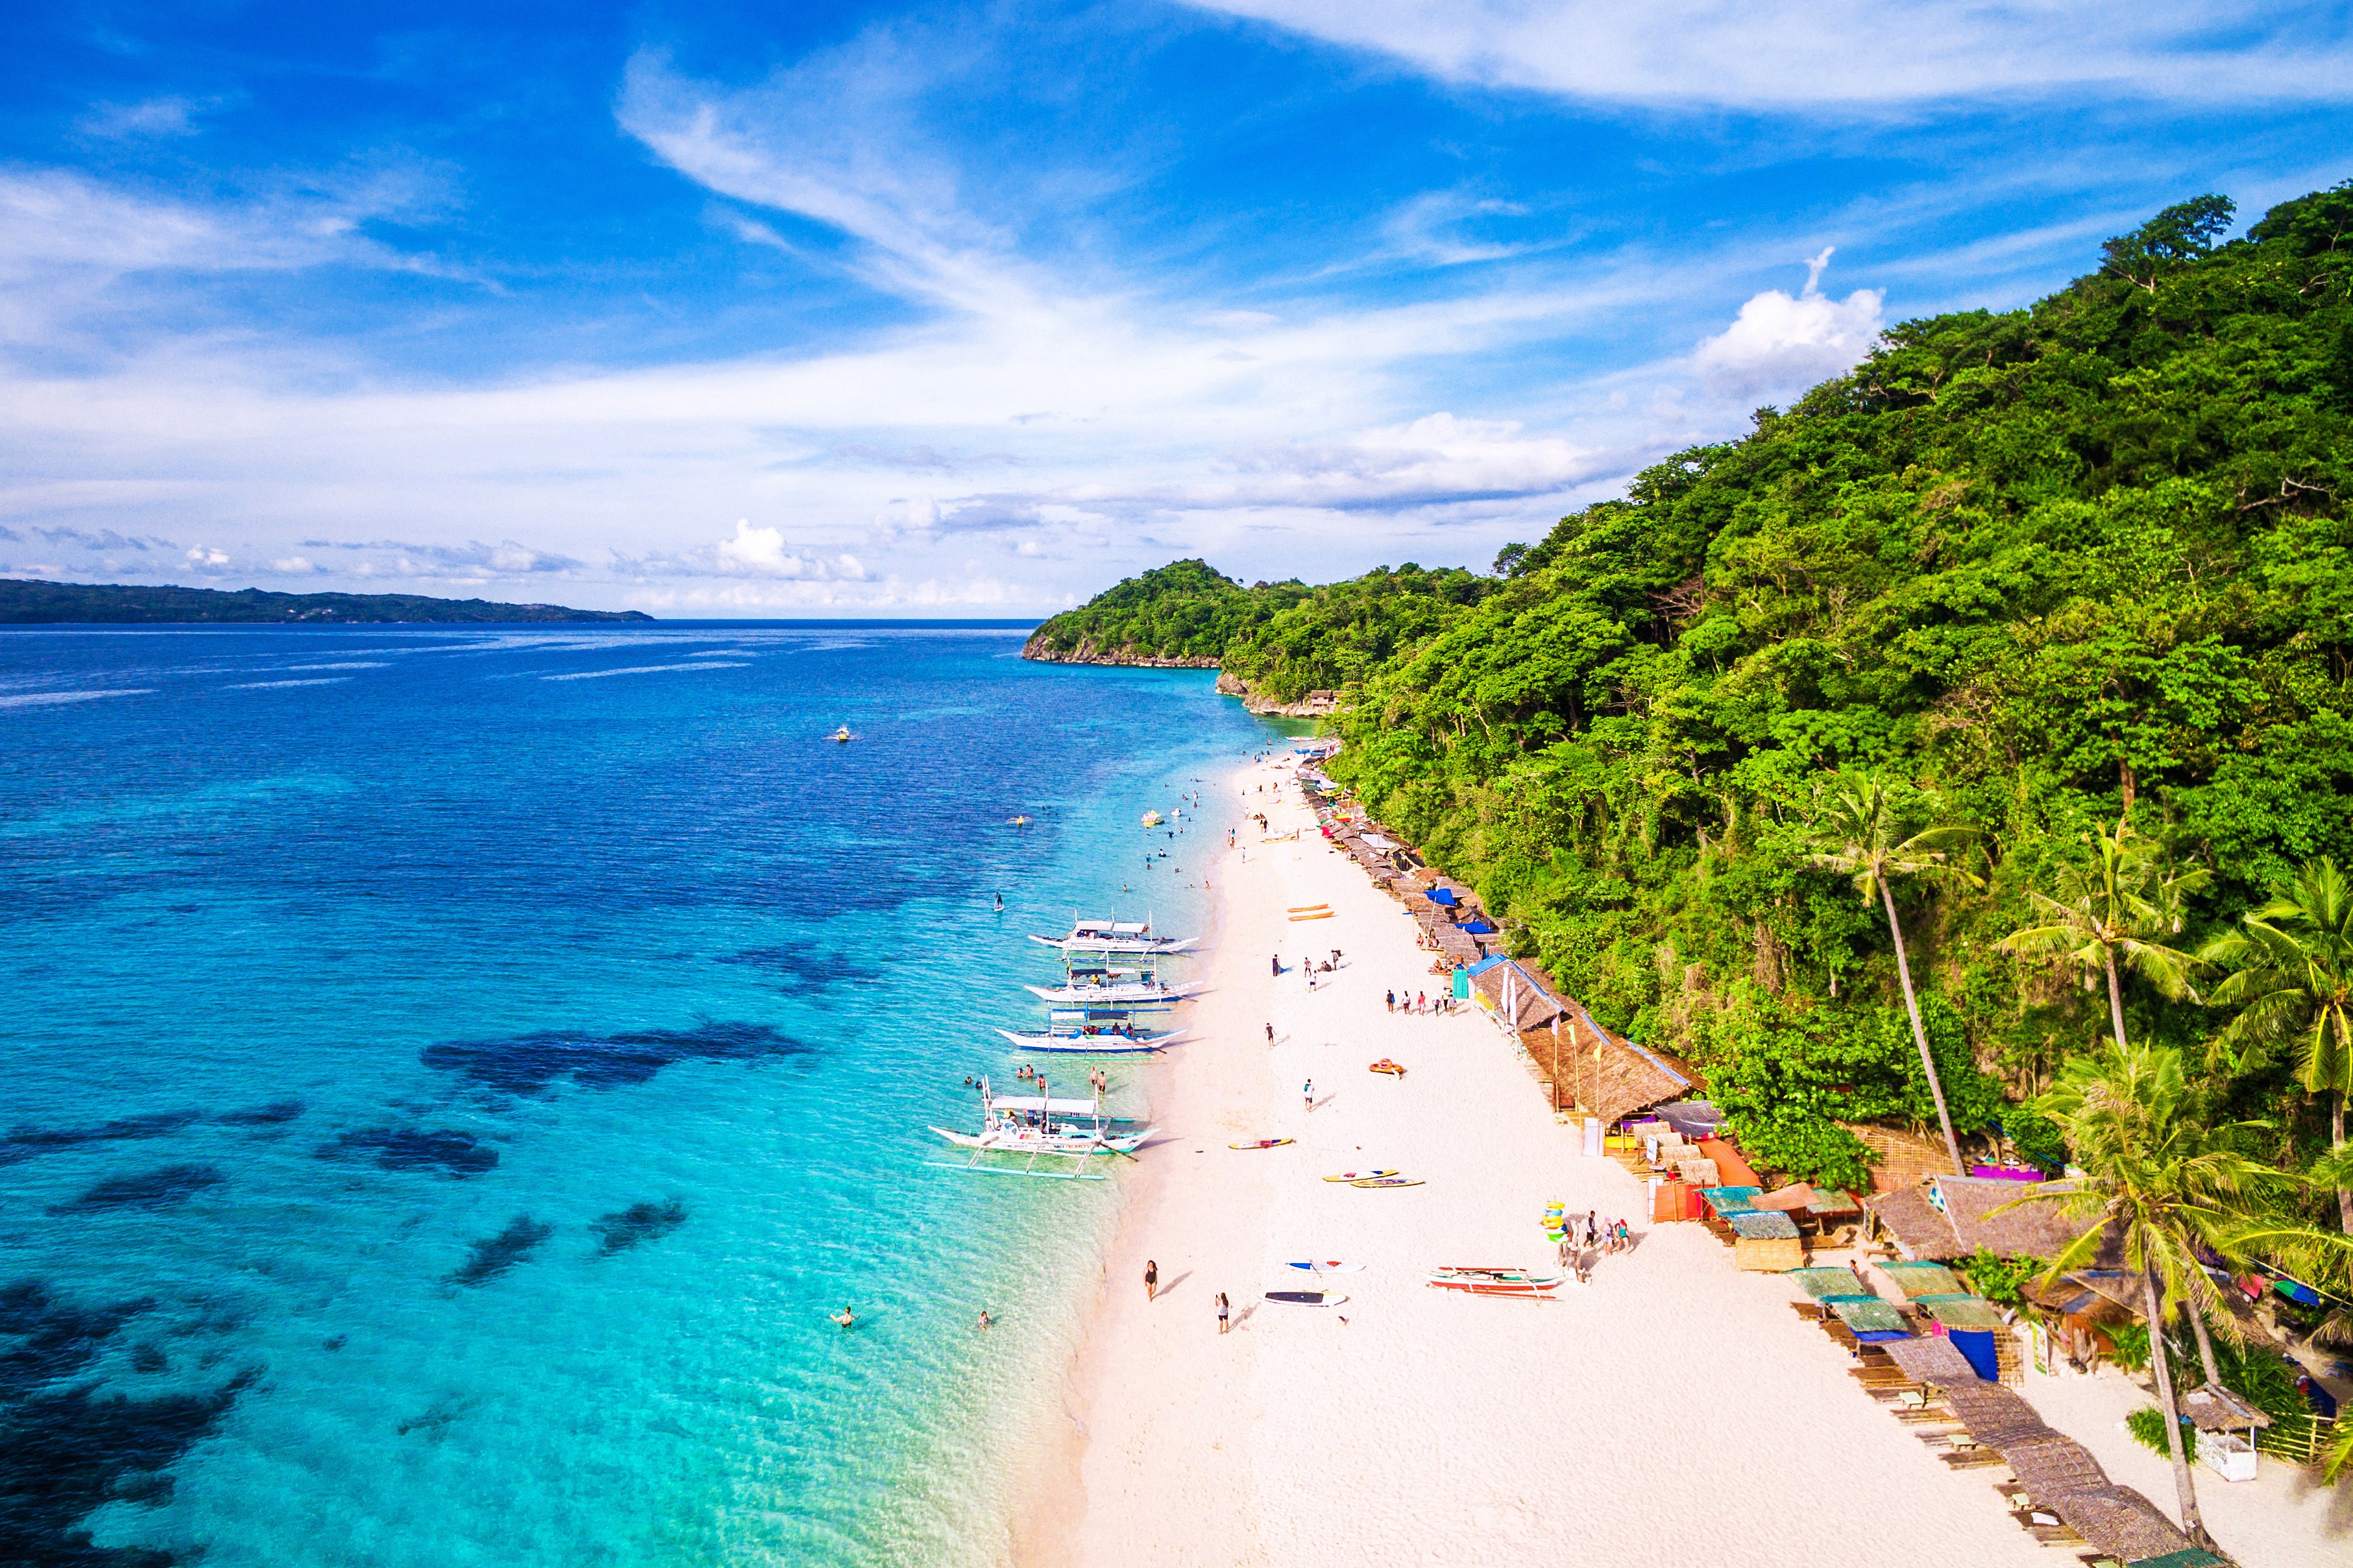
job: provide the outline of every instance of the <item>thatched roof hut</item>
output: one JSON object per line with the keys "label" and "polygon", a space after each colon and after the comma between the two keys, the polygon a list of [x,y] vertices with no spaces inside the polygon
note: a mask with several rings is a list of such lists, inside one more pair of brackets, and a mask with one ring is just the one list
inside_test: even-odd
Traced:
{"label": "thatched roof hut", "polygon": [[[2054,1257],[2089,1228],[2089,1222],[2070,1213],[2063,1203],[2020,1201],[2063,1188],[2059,1184],[2031,1184],[1948,1175],[1933,1175],[1918,1186],[1871,1195],[1862,1201],[1874,1224],[1907,1259],[1938,1261],[1967,1257],[1980,1249],[2005,1257]],[[2093,1266],[2113,1268],[2122,1258],[2113,1238]]]}
{"label": "thatched roof hut", "polygon": [[2135,1489],[2115,1485],[2087,1449],[2047,1426],[2033,1406],[2008,1389],[1982,1381],[1949,1341],[1931,1339],[1889,1341],[1882,1347],[1908,1375],[1936,1387],[1974,1440],[1997,1451],[2039,1507],[2049,1510],[2099,1552],[2120,1562],[2135,1563],[2189,1549],[2186,1537]]}

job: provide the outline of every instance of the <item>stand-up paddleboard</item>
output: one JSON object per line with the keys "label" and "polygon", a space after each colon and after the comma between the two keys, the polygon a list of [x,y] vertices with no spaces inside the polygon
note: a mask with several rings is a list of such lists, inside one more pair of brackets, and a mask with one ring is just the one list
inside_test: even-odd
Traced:
{"label": "stand-up paddleboard", "polygon": [[1334,918],[1333,911],[1326,910],[1322,911],[1312,913],[1292,915],[1287,918],[1293,923]]}
{"label": "stand-up paddleboard", "polygon": [[1399,1173],[1395,1169],[1378,1169],[1328,1175],[1322,1179],[1328,1183],[1351,1183],[1379,1178],[1397,1176]]}
{"label": "stand-up paddleboard", "polygon": [[1229,1150],[1254,1150],[1266,1149],[1293,1143],[1293,1140],[1287,1137],[1276,1137],[1248,1142],[1233,1142],[1229,1143]]}
{"label": "stand-up paddleboard", "polygon": [[1291,1291],[1279,1290],[1263,1292],[1263,1299],[1269,1301],[1314,1307],[1334,1307],[1345,1303],[1348,1299],[1345,1295],[1322,1291]]}
{"label": "stand-up paddleboard", "polygon": [[1350,1185],[1359,1188],[1378,1188],[1407,1187],[1425,1184],[1420,1179],[1392,1175],[1382,1177],[1352,1181]]}
{"label": "stand-up paddleboard", "polygon": [[1320,1273],[1361,1272],[1366,1266],[1361,1263],[1348,1262],[1337,1260],[1289,1261],[1286,1266],[1295,1270]]}

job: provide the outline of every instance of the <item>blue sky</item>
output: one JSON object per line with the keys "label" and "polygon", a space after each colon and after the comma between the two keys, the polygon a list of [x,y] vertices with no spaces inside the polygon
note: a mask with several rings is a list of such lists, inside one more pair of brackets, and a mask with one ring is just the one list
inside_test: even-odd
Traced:
{"label": "blue sky", "polygon": [[1666,451],[1739,433],[1751,413],[1850,364],[1886,323],[1945,310],[2019,305],[2093,266],[2099,241],[2172,200],[2219,190],[2250,220],[2272,202],[2353,175],[2353,5],[1663,0],[1643,6],[1519,0],[1212,0],[1196,5],[323,6],[19,5],[0,27],[0,574],[300,589],[388,588],[708,615],[1024,615],[1060,608],[1142,567],[1197,553],[1239,576],[1328,579],[1404,560],[1479,565]]}

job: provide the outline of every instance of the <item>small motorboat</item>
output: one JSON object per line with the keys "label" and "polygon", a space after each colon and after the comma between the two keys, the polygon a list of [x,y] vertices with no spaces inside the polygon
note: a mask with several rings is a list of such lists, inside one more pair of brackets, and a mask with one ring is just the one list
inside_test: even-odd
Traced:
{"label": "small motorboat", "polygon": [[1369,1065],[1369,1070],[1375,1073],[1389,1075],[1400,1079],[1405,1076],[1406,1069],[1400,1065],[1389,1058],[1384,1058]]}
{"label": "small motorboat", "polygon": [[1145,813],[1141,819],[1142,826],[1154,827],[1162,826],[1164,819],[1156,810]]}
{"label": "small motorboat", "polygon": [[837,742],[847,743],[851,742],[856,738],[845,724],[828,739]]}

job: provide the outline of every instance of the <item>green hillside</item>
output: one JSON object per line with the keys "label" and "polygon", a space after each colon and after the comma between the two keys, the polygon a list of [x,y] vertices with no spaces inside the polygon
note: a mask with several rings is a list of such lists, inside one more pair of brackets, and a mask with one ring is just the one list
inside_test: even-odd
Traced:
{"label": "green hillside", "polygon": [[[1684,450],[1498,563],[1499,578],[1421,574],[1441,590],[1392,594],[1378,582],[1248,591],[1232,583],[1191,646],[1265,671],[1356,689],[1338,770],[1374,806],[1504,911],[1518,948],[1542,960],[1607,1022],[1701,1060],[1754,1150],[1788,1168],[1855,1180],[1862,1152],[1836,1121],[1883,1118],[1935,1126],[1881,910],[1807,857],[1836,768],[1871,769],[1892,790],[1904,832],[1938,823],[1973,829],[1949,876],[1895,884],[1925,1017],[1957,1124],[2048,1139],[2007,1100],[2043,1089],[2064,1060],[2101,1043],[2107,1002],[2073,971],[1996,950],[2119,820],[2175,869],[2196,869],[2171,945],[2194,952],[2311,858],[2353,853],[2353,185],[2285,203],[2228,244],[2229,203],[2201,197],[2106,244],[2100,269],[2025,309],[1906,321],[1863,363],[1730,442]],[[2294,1044],[2221,1039],[2232,1015],[2126,974],[2121,984],[2131,1031],[2214,1065],[2209,1110],[2273,1118],[2273,1155],[2303,1164],[2328,1142],[2332,1096],[2299,1085]],[[1148,625],[1148,595],[1131,593],[1122,614]],[[2191,966],[2192,989],[2220,984],[2220,966]]]}

